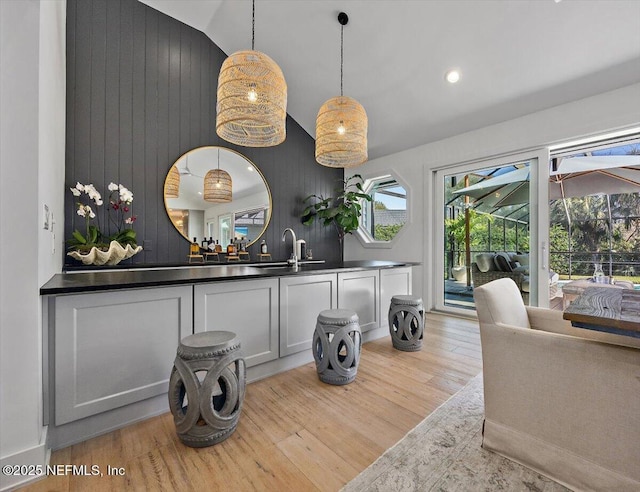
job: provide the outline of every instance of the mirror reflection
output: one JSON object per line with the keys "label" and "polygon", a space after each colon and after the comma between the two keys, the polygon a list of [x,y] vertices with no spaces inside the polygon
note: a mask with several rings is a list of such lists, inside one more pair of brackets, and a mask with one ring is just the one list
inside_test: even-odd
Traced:
{"label": "mirror reflection", "polygon": [[[240,153],[223,147],[209,146],[194,149],[181,156],[170,169],[165,180],[164,191],[165,206],[170,220],[183,237],[191,242],[195,241],[200,245],[204,239],[219,244],[224,248],[233,240],[250,245],[260,238],[268,224],[271,212],[271,194],[263,175],[253,163]],[[231,185],[231,201],[213,202],[205,200],[205,177],[209,171],[219,169],[229,174]],[[228,183],[215,181],[206,184],[219,188]]]}

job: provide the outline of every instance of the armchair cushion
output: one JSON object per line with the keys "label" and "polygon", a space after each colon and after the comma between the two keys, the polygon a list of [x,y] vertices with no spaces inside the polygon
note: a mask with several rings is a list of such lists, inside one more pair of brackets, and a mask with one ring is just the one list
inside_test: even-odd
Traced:
{"label": "armchair cushion", "polygon": [[501,278],[484,285],[492,287],[490,288],[483,288],[484,286],[474,288],[474,297],[479,321],[484,320],[493,324],[498,323],[525,328],[530,328],[529,318],[519,290],[517,286],[513,280],[509,278]]}

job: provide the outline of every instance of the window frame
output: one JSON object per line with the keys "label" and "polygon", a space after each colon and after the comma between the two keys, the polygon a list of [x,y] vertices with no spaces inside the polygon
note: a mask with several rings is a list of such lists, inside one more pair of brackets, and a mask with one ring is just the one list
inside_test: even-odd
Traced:
{"label": "window frame", "polygon": [[376,249],[389,249],[393,248],[403,235],[411,221],[411,195],[412,191],[410,186],[396,173],[392,170],[383,170],[369,176],[363,176],[363,189],[365,193],[370,193],[371,188],[374,183],[379,181],[392,179],[406,191],[406,210],[407,216],[405,224],[399,230],[392,240],[388,241],[374,240],[368,230],[367,231],[360,220],[359,225],[354,234],[358,239],[362,247]]}

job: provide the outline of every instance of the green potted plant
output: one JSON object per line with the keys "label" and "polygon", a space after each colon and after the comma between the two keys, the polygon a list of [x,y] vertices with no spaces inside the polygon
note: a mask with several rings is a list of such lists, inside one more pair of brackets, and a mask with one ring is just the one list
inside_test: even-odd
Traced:
{"label": "green potted plant", "polygon": [[342,186],[335,189],[335,197],[329,197],[313,194],[307,197],[303,201],[306,205],[301,217],[303,225],[311,225],[316,218],[322,221],[325,226],[333,225],[336,229],[341,246],[346,234],[350,234],[357,229],[362,211],[362,200],[372,202],[372,197],[364,192],[362,175],[356,174],[340,182]]}

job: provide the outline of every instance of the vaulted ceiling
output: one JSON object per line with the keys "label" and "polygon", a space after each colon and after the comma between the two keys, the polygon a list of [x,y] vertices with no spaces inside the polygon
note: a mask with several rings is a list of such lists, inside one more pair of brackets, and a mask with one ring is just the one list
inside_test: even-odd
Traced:
{"label": "vaulted ceiling", "polygon": [[[379,157],[579,99],[640,82],[640,0],[314,0],[256,0],[255,49],[269,55],[282,67],[288,86],[288,112],[311,136],[315,136],[315,119],[322,102],[340,93],[340,27],[336,15],[343,10],[350,16],[344,31],[344,94],[360,101],[369,116],[369,159]],[[146,4],[205,33],[227,54],[251,48],[251,0],[142,0]],[[461,79],[456,85],[445,82],[445,71],[455,67],[461,71]],[[637,100],[629,104],[640,104],[640,89]]]}

